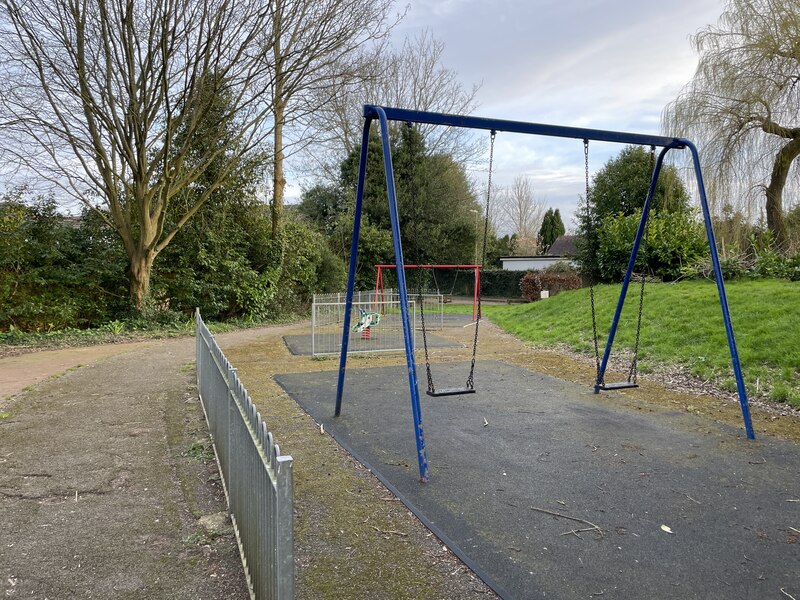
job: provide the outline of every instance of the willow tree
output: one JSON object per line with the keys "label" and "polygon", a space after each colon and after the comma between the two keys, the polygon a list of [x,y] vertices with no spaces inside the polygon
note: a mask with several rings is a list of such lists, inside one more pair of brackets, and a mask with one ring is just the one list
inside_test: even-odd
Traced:
{"label": "willow tree", "polygon": [[[78,0],[0,0],[0,118],[3,122],[3,145],[24,169],[49,180],[91,208],[119,233],[130,263],[130,295],[133,306],[141,311],[149,295],[151,268],[156,257],[240,163],[240,159],[264,143],[271,131],[270,88],[274,71],[264,59],[263,49],[271,45],[272,16],[262,0]],[[206,144],[198,156],[195,131],[213,115],[232,136],[232,144]],[[168,211],[175,197],[205,176],[201,192],[176,213]],[[228,110],[220,113],[214,96],[224,94],[228,100]],[[207,166],[215,164],[213,181],[208,180]]]}
{"label": "willow tree", "polygon": [[795,161],[800,154],[800,87],[797,82],[800,71],[800,4],[794,0],[729,0],[717,26],[708,26],[691,39],[699,55],[699,65],[693,78],[664,112],[663,126],[671,134],[686,135],[697,140],[701,146],[704,171],[710,175],[715,196],[727,204],[732,195],[743,194],[746,200],[755,201],[763,194],[767,224],[777,244],[785,245],[787,237],[783,206],[784,189],[791,180],[797,181],[798,171]]}

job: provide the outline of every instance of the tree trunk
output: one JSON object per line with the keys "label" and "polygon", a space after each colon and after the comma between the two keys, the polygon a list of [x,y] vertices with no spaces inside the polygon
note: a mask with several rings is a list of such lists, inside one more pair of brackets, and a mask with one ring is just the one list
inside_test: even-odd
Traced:
{"label": "tree trunk", "polygon": [[280,229],[280,223],[282,214],[286,181],[284,175],[283,128],[283,124],[285,115],[285,103],[280,99],[276,97],[274,105],[275,126],[274,131],[274,161],[273,184],[273,200],[271,209],[272,231],[272,240],[277,239]]}
{"label": "tree trunk", "polygon": [[800,138],[795,138],[783,146],[776,156],[769,184],[766,189],[766,203],[765,208],[768,228],[773,234],[775,243],[779,249],[784,249],[788,242],[788,234],[784,218],[782,204],[782,193],[785,186],[792,163],[800,154]]}
{"label": "tree trunk", "polygon": [[152,268],[155,257],[155,252],[147,251],[134,253],[130,260],[130,288],[129,288],[131,304],[137,312],[142,312],[147,302],[150,291],[150,281]]}

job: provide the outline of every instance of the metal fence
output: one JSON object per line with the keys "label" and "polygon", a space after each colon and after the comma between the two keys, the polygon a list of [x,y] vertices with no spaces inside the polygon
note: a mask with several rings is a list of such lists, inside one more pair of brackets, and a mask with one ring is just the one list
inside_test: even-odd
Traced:
{"label": "metal fence", "polygon": [[[401,321],[399,291],[392,289],[385,289],[378,293],[374,291],[354,291],[351,315],[351,325],[356,325],[361,315],[361,310],[380,314],[380,322],[366,331],[351,331],[347,353],[404,352],[404,341]],[[312,305],[311,353],[315,356],[340,353],[341,347],[346,300],[346,293],[314,294]],[[434,292],[427,292],[422,295],[422,303],[427,331],[444,329],[444,296]],[[412,329],[412,342],[415,337],[414,333],[421,324],[418,308],[419,295],[415,295],[408,303]]]}
{"label": "metal fence", "polygon": [[198,310],[196,314],[196,350],[197,382],[201,400],[208,423],[251,596],[257,600],[288,600],[294,597],[294,567],[292,521],[293,515],[293,462],[291,456],[283,455],[233,368],[206,327]]}
{"label": "metal fence", "polygon": [[[369,311],[384,311],[395,303],[399,303],[400,297],[398,289],[388,288],[382,290],[354,291],[352,302],[364,307],[369,304]],[[444,310],[445,298],[441,293],[431,290],[422,293],[422,307],[424,311],[426,322],[426,328],[430,330],[443,329],[444,325]],[[338,293],[313,294],[312,306],[317,304],[344,305],[346,301],[346,292]],[[409,304],[413,303],[419,306],[419,293],[409,294]],[[421,326],[418,322],[416,326]]]}
{"label": "metal fence", "polygon": [[[380,317],[378,323],[363,330],[351,330],[349,338],[348,353],[370,353],[403,351],[405,347],[401,314],[399,300],[383,301],[353,302],[351,310],[351,327],[356,327],[362,315],[362,310],[368,313],[378,313]],[[338,354],[341,350],[344,319],[346,308],[346,302],[315,302],[312,306],[312,354],[316,356],[328,354]],[[412,326],[412,342],[414,339],[414,332],[416,320],[416,307],[414,302],[408,302],[408,308]]]}

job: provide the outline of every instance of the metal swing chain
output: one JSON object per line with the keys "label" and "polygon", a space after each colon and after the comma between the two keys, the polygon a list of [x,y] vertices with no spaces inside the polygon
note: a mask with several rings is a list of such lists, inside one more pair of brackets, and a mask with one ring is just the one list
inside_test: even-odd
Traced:
{"label": "metal swing chain", "polygon": [[[487,186],[487,192],[485,209],[484,230],[482,249],[481,265],[485,264],[486,259],[489,215],[491,193],[493,166],[493,159],[496,131],[492,129],[490,139],[490,147],[489,168]],[[470,389],[474,389],[474,371],[477,351],[479,324],[482,318],[481,295],[480,282],[477,282],[478,287],[477,291],[477,309],[470,371],[466,383],[466,387]]]}
{"label": "metal swing chain", "polygon": [[[641,326],[643,310],[643,305],[645,289],[647,264],[645,262],[645,267],[642,271],[641,275],[640,292],[636,332],[633,356],[627,379],[629,383],[637,384],[638,368],[638,353],[640,341]],[[649,229],[649,217],[645,224],[644,237],[645,260],[648,247]],[[654,169],[655,157],[655,146],[651,145],[650,150],[650,165],[651,178]]]}
{"label": "metal swing chain", "polygon": [[[424,312],[424,300],[422,288],[422,279],[423,269],[418,268],[416,278],[417,298],[417,302],[419,306],[425,361],[427,384],[428,392],[435,393],[435,388],[430,363],[427,340],[427,336]],[[417,200],[418,192],[418,178],[416,157],[414,151],[414,143],[411,139],[411,159],[414,176],[417,181],[412,181],[413,191],[411,195],[412,203],[412,213],[414,220],[414,236],[415,262],[420,266],[424,261],[421,260],[421,246],[419,241],[420,218]],[[406,123],[409,130],[413,130],[412,123]]]}
{"label": "metal swing chain", "polygon": [[[591,312],[593,340],[596,365],[596,385],[603,385],[604,382],[601,376],[601,365],[599,352],[595,305],[594,280],[592,274],[589,274],[589,285]],[[587,229],[594,231],[593,217],[590,210],[589,199],[590,192],[589,171],[589,139],[583,139],[584,150],[585,184],[586,222]],[[591,256],[589,258],[594,259],[595,255],[593,241],[589,239]]]}

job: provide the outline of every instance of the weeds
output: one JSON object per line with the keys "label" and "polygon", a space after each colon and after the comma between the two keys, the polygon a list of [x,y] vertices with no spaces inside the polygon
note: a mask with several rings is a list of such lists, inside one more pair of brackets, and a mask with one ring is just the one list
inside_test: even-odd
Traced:
{"label": "weeds", "polygon": [[193,442],[189,448],[181,455],[192,458],[205,463],[214,459],[214,450],[212,442],[206,439],[207,440],[200,440]]}

